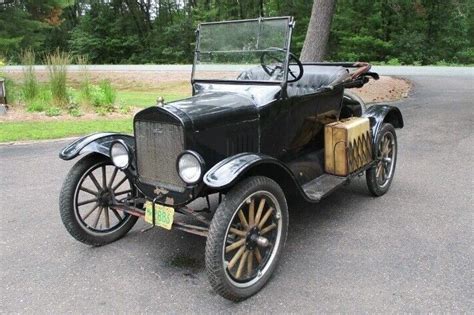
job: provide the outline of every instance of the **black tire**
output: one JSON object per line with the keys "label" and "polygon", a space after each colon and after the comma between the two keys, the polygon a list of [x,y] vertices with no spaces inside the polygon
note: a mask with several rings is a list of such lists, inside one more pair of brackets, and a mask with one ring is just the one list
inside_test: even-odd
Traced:
{"label": "black tire", "polygon": [[[77,240],[88,245],[99,246],[107,244],[117,240],[125,235],[134,225],[138,218],[134,216],[126,214],[119,214],[120,220],[116,216],[117,224],[111,228],[103,231],[96,230],[86,224],[84,220],[80,216],[79,212],[77,195],[79,194],[79,188],[88,172],[93,172],[98,167],[113,165],[109,158],[102,155],[95,154],[91,154],[79,160],[72,168],[67,175],[62,187],[59,200],[59,208],[62,221],[68,232]],[[107,211],[107,220],[109,225],[109,208],[104,209],[100,206],[100,214],[96,215],[100,219],[103,210]],[[110,214],[116,215],[119,211],[110,209],[115,212]],[[134,191],[131,181],[130,188]]]}
{"label": "black tire", "polygon": [[[378,161],[375,166],[366,171],[366,179],[368,188],[372,195],[377,196],[383,196],[389,189],[393,180],[396,166],[398,147],[396,133],[394,127],[388,123],[384,123],[379,131],[375,144],[375,155]],[[391,156],[384,156],[388,153],[384,153],[381,146],[383,145],[384,141],[389,141],[391,144]],[[387,167],[386,158],[390,158],[391,162]],[[385,179],[383,176],[387,174],[387,169],[390,169]]]}
{"label": "black tire", "polygon": [[[245,179],[230,190],[223,201],[218,207],[211,223],[206,246],[206,267],[211,285],[216,292],[225,298],[237,302],[245,299],[255,294],[267,283],[276,267],[287,237],[288,219],[288,209],[284,193],[276,182],[266,177],[257,176]],[[231,274],[232,267],[228,268],[231,263],[226,261],[227,249],[223,250],[232,234],[231,229],[234,220],[239,220],[238,211],[246,207],[249,214],[248,229],[247,236],[240,236],[240,241],[247,240],[241,248],[245,251],[240,260],[240,264],[245,263],[246,257],[257,263],[254,271],[250,271],[251,267],[247,265],[247,281],[240,283]],[[249,238],[252,232],[259,227],[259,222],[263,224],[257,234],[263,236],[264,230],[269,228],[268,224],[274,225],[271,234],[264,234],[271,241],[263,249],[254,243],[255,249],[250,247]],[[270,213],[271,221],[262,223],[264,219],[258,215],[259,211],[253,212],[249,211],[250,204],[255,205],[254,209],[261,208],[256,206],[258,200],[266,199],[265,206]],[[250,218],[250,213],[255,213],[253,227]],[[260,260],[256,257],[259,252]],[[249,252],[247,257],[245,252]]]}

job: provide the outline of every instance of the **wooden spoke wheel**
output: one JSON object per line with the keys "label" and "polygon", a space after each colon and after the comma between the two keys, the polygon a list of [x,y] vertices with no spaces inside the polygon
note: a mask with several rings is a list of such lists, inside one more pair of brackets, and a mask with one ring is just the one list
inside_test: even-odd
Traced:
{"label": "wooden spoke wheel", "polygon": [[276,265],[280,253],[286,238],[288,222],[288,213],[285,197],[279,186],[269,178],[261,177],[252,177],[239,184],[226,195],[225,199],[218,208],[211,224],[206,250],[206,264],[211,282],[215,290],[223,296],[234,301],[246,298],[257,292],[268,280]]}
{"label": "wooden spoke wheel", "polygon": [[391,124],[384,124],[379,132],[376,143],[376,165],[367,171],[366,175],[368,187],[372,194],[376,196],[381,196],[387,192],[391,184],[395,170],[397,155],[397,140],[395,130]]}
{"label": "wooden spoke wheel", "polygon": [[111,242],[125,235],[137,221],[136,217],[124,213],[113,208],[113,203],[135,196],[135,189],[132,182],[123,171],[115,167],[107,157],[96,155],[91,155],[85,157],[76,163],[67,176],[62,188],[60,199],[60,211],[63,222],[70,234],[81,242],[92,245],[103,245]]}

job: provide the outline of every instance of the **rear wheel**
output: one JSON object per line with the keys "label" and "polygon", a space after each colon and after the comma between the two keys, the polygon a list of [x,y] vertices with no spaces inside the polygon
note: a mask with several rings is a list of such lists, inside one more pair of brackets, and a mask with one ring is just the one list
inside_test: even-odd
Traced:
{"label": "rear wheel", "polygon": [[69,233],[79,241],[89,245],[104,245],[119,239],[129,231],[137,221],[137,217],[119,211],[110,206],[117,200],[125,199],[135,194],[135,189],[132,182],[123,171],[115,167],[106,156],[92,154],[81,159],[74,165],[68,174],[61,190],[59,207],[62,221]]}
{"label": "rear wheel", "polygon": [[237,185],[226,195],[224,201],[220,204],[212,221],[206,245],[206,266],[211,284],[215,291],[225,298],[235,301],[240,301],[258,292],[268,281],[274,270],[286,240],[288,223],[288,212],[286,200],[283,192],[276,182],[266,177],[250,177]]}
{"label": "rear wheel", "polygon": [[366,178],[369,191],[375,196],[380,196],[386,193],[389,189],[394,175],[397,158],[397,139],[394,127],[391,124],[387,123],[382,125],[377,137],[375,145],[376,153],[376,165],[366,172]]}

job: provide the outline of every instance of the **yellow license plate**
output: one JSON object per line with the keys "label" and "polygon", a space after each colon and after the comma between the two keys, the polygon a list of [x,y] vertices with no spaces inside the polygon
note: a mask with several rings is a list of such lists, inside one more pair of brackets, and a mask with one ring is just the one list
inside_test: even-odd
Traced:
{"label": "yellow license plate", "polygon": [[[160,205],[155,203],[155,224],[166,229],[171,230],[174,218],[174,208]],[[145,217],[145,221],[153,225],[153,208],[151,202],[147,202],[146,205]]]}

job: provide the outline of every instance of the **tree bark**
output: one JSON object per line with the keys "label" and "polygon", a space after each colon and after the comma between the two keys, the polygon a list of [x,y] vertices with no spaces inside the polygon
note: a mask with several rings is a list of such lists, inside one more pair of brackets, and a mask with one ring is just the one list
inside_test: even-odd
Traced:
{"label": "tree bark", "polygon": [[309,24],[306,36],[300,58],[303,62],[315,62],[322,61],[326,54],[332,19],[335,7],[336,0],[314,0]]}

